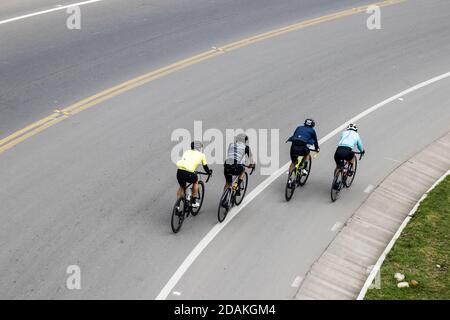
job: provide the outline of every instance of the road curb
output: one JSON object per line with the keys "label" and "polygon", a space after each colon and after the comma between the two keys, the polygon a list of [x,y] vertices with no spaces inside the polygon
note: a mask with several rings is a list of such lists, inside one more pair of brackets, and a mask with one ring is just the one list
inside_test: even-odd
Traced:
{"label": "road curb", "polygon": [[450,131],[448,133],[428,146],[415,156],[402,164],[387,177],[372,193],[348,221],[307,273],[294,298],[300,300],[344,300],[363,299],[374,279],[385,258],[403,229],[428,193],[450,172]]}

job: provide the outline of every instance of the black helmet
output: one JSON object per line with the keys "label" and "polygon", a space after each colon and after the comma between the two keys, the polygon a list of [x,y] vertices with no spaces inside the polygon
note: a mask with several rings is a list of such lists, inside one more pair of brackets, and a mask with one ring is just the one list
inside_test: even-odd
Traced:
{"label": "black helmet", "polygon": [[203,147],[203,143],[199,141],[192,141],[191,144],[191,150],[196,150],[201,152]]}
{"label": "black helmet", "polygon": [[305,126],[314,128],[315,126],[315,121],[312,119],[309,118],[305,120],[304,124]]}

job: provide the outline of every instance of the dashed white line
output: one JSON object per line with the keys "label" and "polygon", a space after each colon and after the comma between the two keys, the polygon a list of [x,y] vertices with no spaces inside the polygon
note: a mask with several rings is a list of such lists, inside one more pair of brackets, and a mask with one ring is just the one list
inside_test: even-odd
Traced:
{"label": "dashed white line", "polygon": [[340,230],[344,225],[343,223],[338,221],[338,222],[335,223],[331,229],[332,233],[333,232]]}
{"label": "dashed white line", "polygon": [[390,161],[398,163],[402,163],[403,162],[392,158],[386,157],[383,159]]}
{"label": "dashed white line", "polygon": [[292,284],[291,283],[291,287],[293,287],[298,288],[302,282],[303,280],[303,278],[299,276],[297,276],[294,280]]}
{"label": "dashed white line", "polygon": [[[258,185],[243,201],[240,206],[231,210],[228,215],[226,220],[221,223],[217,223],[194,248],[182,263],[159,293],[155,299],[159,300],[166,299],[172,290],[192,264],[203,251],[212,241],[225,227],[229,223],[252,201],[274,181],[288,170],[290,163],[288,162]],[[446,73],[423,82],[409,88],[367,109],[346,122],[328,134],[319,141],[319,144],[323,144],[327,141],[346,128],[348,124],[356,122],[377,110],[385,106],[401,97],[427,86],[450,77],[450,72]]]}
{"label": "dashed white line", "polygon": [[32,17],[49,13],[66,9],[72,7],[85,5],[97,2],[104,1],[102,0],[88,0],[90,1],[85,1],[63,6],[62,5],[58,5],[54,8],[36,12],[16,17],[0,21],[0,25],[20,20],[26,19]]}
{"label": "dashed white line", "polygon": [[374,189],[375,187],[373,185],[369,185],[364,191],[364,193],[371,193]]}

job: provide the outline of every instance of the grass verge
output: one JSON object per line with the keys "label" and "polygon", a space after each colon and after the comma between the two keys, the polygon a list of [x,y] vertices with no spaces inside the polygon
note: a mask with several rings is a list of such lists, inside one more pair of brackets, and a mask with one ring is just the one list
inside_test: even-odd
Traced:
{"label": "grass verge", "polygon": [[[435,300],[450,299],[450,275],[449,271],[450,253],[450,175],[438,185],[421,204],[418,210],[404,230],[384,262],[381,269],[381,289],[371,289],[367,291],[366,300]],[[406,275],[404,281],[409,282],[409,288],[397,288],[398,281],[394,277],[395,272]],[[417,281],[416,285],[411,284],[413,280]]]}

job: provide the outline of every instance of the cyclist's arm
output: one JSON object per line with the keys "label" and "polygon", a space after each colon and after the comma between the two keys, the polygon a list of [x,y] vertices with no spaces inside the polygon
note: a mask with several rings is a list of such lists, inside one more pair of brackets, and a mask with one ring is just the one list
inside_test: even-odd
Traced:
{"label": "cyclist's arm", "polygon": [[251,150],[249,146],[246,146],[245,151],[246,156],[247,154],[247,158],[252,165],[255,164]]}
{"label": "cyclist's arm", "polygon": [[296,128],[294,132],[291,136],[291,138],[290,136],[286,142],[293,142],[295,140],[296,136],[296,135],[298,128]]}
{"label": "cyclist's arm", "polygon": [[363,152],[364,150],[362,142],[360,137],[358,135],[357,143],[357,147],[360,152]]}
{"label": "cyclist's arm", "polygon": [[206,158],[205,154],[202,154],[202,163],[203,169],[204,169],[206,173],[210,173],[210,170],[207,164]]}
{"label": "cyclist's arm", "polygon": [[313,130],[313,135],[315,150],[318,151],[319,149],[319,145],[317,135],[315,130]]}

